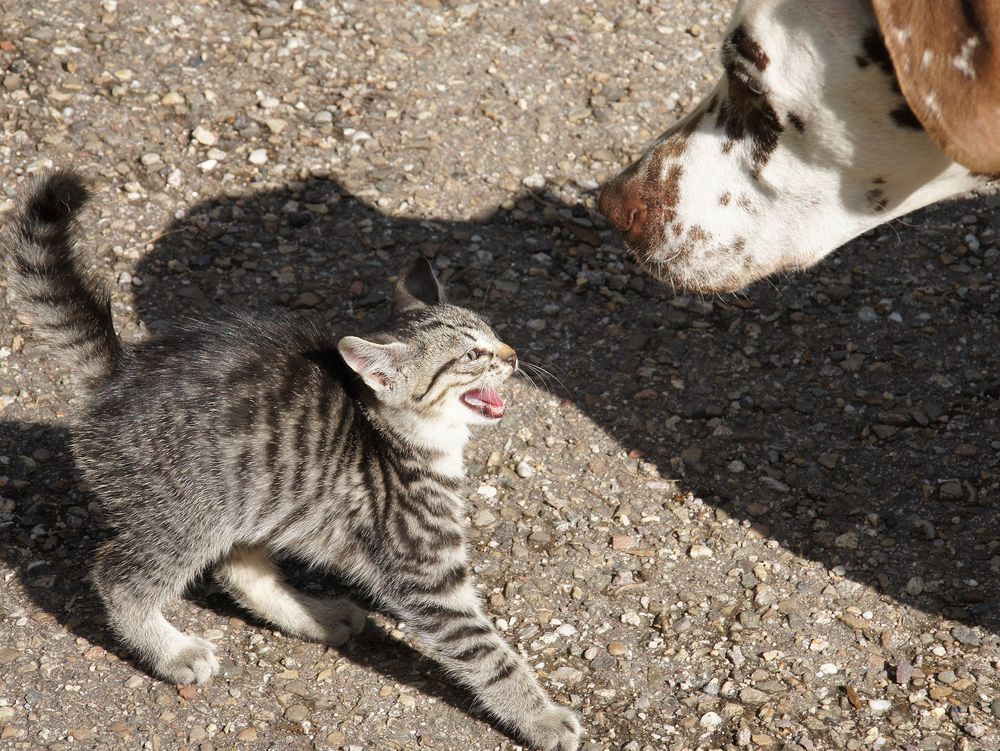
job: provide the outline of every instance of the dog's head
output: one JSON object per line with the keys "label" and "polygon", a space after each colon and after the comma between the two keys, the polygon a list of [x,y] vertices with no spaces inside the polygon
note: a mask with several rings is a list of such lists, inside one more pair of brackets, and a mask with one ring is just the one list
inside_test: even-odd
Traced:
{"label": "dog's head", "polygon": [[641,158],[603,188],[599,208],[621,232],[639,262],[655,276],[689,289],[730,292],[773,272],[806,268],[846,241],[887,220],[975,185],[980,180],[951,159],[927,132],[903,96],[885,40],[869,3],[864,0],[745,0],[739,4],[722,46],[723,77],[710,94],[691,114],[660,137]]}

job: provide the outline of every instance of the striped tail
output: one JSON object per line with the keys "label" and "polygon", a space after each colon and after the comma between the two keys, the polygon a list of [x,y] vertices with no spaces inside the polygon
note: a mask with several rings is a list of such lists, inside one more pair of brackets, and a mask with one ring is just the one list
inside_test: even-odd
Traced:
{"label": "striped tail", "polygon": [[109,293],[82,264],[76,241],[79,214],[88,201],[90,194],[81,176],[70,171],[57,171],[34,180],[25,190],[17,207],[9,217],[8,227],[0,240],[0,255],[11,257],[13,268],[13,286],[44,337],[65,352],[74,371],[91,385],[97,385],[110,374],[123,354],[123,347],[113,327]]}

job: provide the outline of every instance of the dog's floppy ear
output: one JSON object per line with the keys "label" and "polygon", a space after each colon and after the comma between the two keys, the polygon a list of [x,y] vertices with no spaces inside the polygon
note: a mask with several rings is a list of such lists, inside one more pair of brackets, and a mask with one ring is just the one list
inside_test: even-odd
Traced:
{"label": "dog's floppy ear", "polygon": [[[974,172],[986,175],[1000,175],[1000,17],[1000,3],[995,0],[930,0],[922,3],[909,0],[871,0],[903,94],[920,124],[951,158]],[[904,118],[896,118],[905,126]]]}
{"label": "dog's floppy ear", "polygon": [[445,302],[444,291],[437,278],[429,261],[421,256],[400,276],[395,288],[393,298],[393,308],[396,313],[422,306],[438,304]]}

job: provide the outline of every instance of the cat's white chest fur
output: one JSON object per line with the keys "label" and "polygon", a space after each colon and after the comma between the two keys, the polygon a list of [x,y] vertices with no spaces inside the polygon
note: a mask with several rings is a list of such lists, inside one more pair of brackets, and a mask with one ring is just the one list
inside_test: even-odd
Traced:
{"label": "cat's white chest fur", "polygon": [[464,450],[470,436],[469,426],[462,424],[444,423],[416,418],[407,425],[407,437],[417,446],[437,452],[429,468],[436,473],[451,478],[464,478]]}

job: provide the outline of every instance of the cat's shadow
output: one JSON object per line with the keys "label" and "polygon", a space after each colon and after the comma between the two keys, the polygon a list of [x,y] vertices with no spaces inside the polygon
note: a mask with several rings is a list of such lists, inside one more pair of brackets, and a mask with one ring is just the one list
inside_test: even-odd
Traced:
{"label": "cat's shadow", "polygon": [[[712,300],[675,299],[669,290],[630,270],[617,237],[579,206],[541,192],[519,196],[516,209],[486,214],[477,221],[391,217],[329,179],[312,179],[284,189],[205,201],[168,227],[132,273],[142,282],[130,290],[140,320],[153,334],[183,316],[195,316],[223,305],[249,310],[278,304],[347,334],[366,329],[384,314],[389,277],[418,252],[434,259],[454,301],[486,312],[498,330],[527,359],[543,363],[559,377],[553,392],[570,399],[624,448],[660,465],[661,472],[730,516],[757,526],[767,536],[859,584],[935,614],[1000,633],[1000,609],[990,540],[1000,538],[990,499],[989,448],[983,445],[976,457],[956,456],[944,431],[931,435],[941,415],[961,418],[964,435],[996,436],[997,390],[992,378],[946,393],[926,386],[931,373],[960,374],[969,363],[941,346],[964,335],[954,315],[935,337],[904,328],[877,335],[858,327],[857,308],[897,294],[899,279],[883,254],[902,253],[920,244],[919,222],[946,227],[985,199],[969,199],[923,213],[896,228],[879,252],[859,241],[840,251],[841,267],[822,266],[782,288],[758,284],[748,302],[712,305]],[[94,537],[92,501],[77,488],[64,431],[54,427],[0,423],[0,456],[10,457],[0,474],[12,478],[0,494],[14,502],[12,521],[0,526],[0,549],[35,602],[79,635],[113,650],[98,604],[83,578]],[[394,640],[373,631],[344,654],[399,681],[410,682],[427,667]],[[928,468],[928,452],[909,453],[904,441],[870,437],[872,423],[888,424],[902,435],[947,446]],[[467,711],[472,702],[439,672],[421,688]],[[811,351],[810,325],[840,329],[853,340]],[[858,402],[845,412],[829,383],[846,377]],[[836,289],[825,281],[855,267],[865,282]],[[714,456],[720,424],[737,456]],[[943,480],[957,480],[960,494],[942,504]],[[906,397],[880,406],[876,395],[891,390]],[[915,412],[931,418],[930,428],[913,423]],[[830,288],[831,298],[812,295],[816,288]],[[860,353],[861,369],[846,367]],[[746,473],[731,471],[737,458]],[[913,586],[914,576],[931,586]]]}

